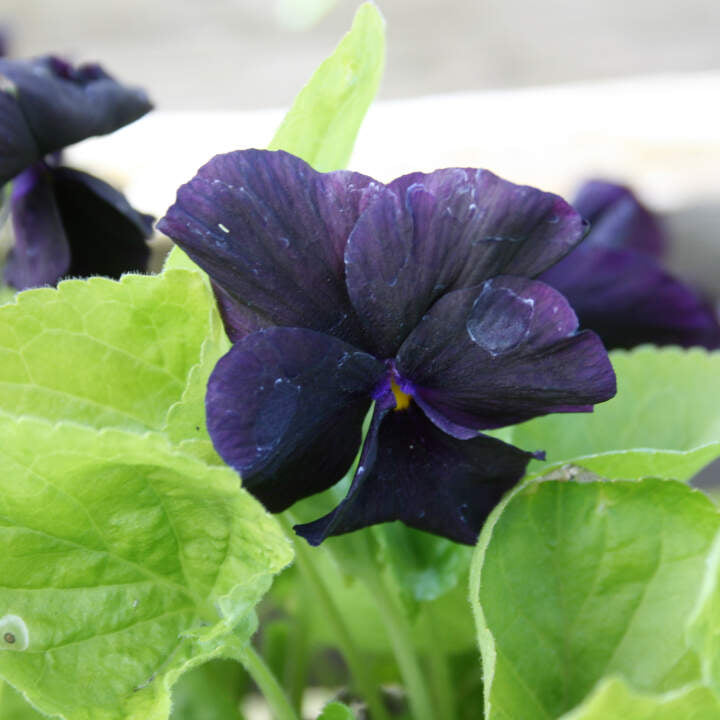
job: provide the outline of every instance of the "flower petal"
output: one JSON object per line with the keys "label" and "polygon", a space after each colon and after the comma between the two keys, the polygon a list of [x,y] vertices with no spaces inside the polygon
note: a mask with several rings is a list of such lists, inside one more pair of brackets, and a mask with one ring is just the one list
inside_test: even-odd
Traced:
{"label": "flower petal", "polygon": [[342,171],[320,174],[300,159],[284,152],[248,150],[217,156],[204,166],[190,182],[179,189],[176,201],[157,227],[177,242],[229,297],[267,319],[271,324],[301,327],[329,333],[344,340],[359,343],[361,331],[348,298],[344,280],[343,254],[348,235],[369,196],[382,191],[383,186],[360,174]]}
{"label": "flower petal", "polygon": [[304,329],[275,327],[252,333],[236,344],[217,364],[209,380],[206,401],[208,430],[215,446],[222,458],[242,475],[245,487],[274,512],[283,510],[297,500],[329,487],[343,476],[355,457],[360,441],[362,423],[370,403],[370,393],[386,370],[383,363],[349,345],[327,335]]}
{"label": "flower petal", "polygon": [[11,200],[11,209],[14,239],[14,245],[8,254],[5,269],[5,278],[8,284],[19,290],[46,285],[54,285],[67,271],[71,262],[69,245],[57,205],[51,173],[41,162],[33,165],[18,176],[13,185]]}
{"label": "flower petal", "polygon": [[437,534],[458,542],[474,544],[484,520],[505,492],[521,478],[532,455],[493,438],[481,435],[462,441],[447,435],[430,423],[416,407],[411,406],[408,410],[388,413],[386,409],[377,409],[366,443],[370,451],[364,454],[348,495],[335,510],[314,522],[296,526],[295,531],[315,546],[330,536],[342,534],[378,523],[399,520],[409,526]]}
{"label": "flower petal", "polygon": [[[0,136],[14,138],[11,143],[23,148],[23,158],[28,159],[28,133],[32,137],[36,154],[30,160],[39,160],[45,155],[91,136],[110,133],[146,114],[153,107],[145,92],[139,88],[127,87],[117,82],[96,64],[82,65],[76,68],[55,57],[46,56],[31,60],[16,60],[0,59],[0,78],[4,87],[2,104],[7,104],[9,97],[14,101],[26,124],[25,128],[20,127],[17,113],[8,108],[0,112]],[[15,172],[9,167],[0,167],[4,174],[0,175],[0,185],[10,179],[18,169],[15,161]]]}
{"label": "flower petal", "polygon": [[717,314],[694,290],[665,271],[656,259],[644,253],[626,249],[593,245],[583,245],[541,276],[543,280],[563,293],[577,314],[582,327],[591,329],[599,334],[607,348],[630,348],[643,343],[662,345],[677,344],[685,347],[700,346],[712,349],[720,347],[720,325]]}
{"label": "flower petal", "polygon": [[8,78],[4,77],[0,70],[0,187],[42,157],[15,97],[15,88]]}
{"label": "flower petal", "polygon": [[392,357],[400,345],[434,301],[448,291],[478,284],[498,274],[537,275],[572,249],[583,237],[586,228],[580,216],[559,197],[529,187],[514,185],[484,170],[450,168],[425,175],[417,173],[399,178],[388,186],[393,191],[376,198],[358,221],[348,241],[345,258],[348,288],[351,300],[374,343],[374,352],[381,357]]}
{"label": "flower petal", "polygon": [[658,221],[650,211],[642,205],[628,187],[601,180],[591,180],[582,185],[573,203],[576,210],[591,223],[590,233],[585,244],[600,244],[609,246],[631,248],[659,257],[663,252],[665,245],[664,233]]}
{"label": "flower petal", "polygon": [[101,275],[117,279],[125,272],[145,272],[151,251],[146,242],[152,235],[153,216],[139,213],[129,204],[124,195],[105,182],[89,174],[65,167],[51,169],[56,200],[71,250],[71,262],[67,274],[76,277],[88,277],[94,275]]}
{"label": "flower petal", "polygon": [[408,390],[435,423],[447,432],[462,438],[470,436],[470,431],[502,426],[552,412],[587,411],[590,405],[607,400],[615,394],[615,376],[603,345],[593,332],[576,333],[577,319],[566,300],[556,291],[544,283],[523,278],[504,276],[487,281],[481,286],[459,290],[444,296],[434,305],[402,346],[397,357],[397,371],[408,384]]}

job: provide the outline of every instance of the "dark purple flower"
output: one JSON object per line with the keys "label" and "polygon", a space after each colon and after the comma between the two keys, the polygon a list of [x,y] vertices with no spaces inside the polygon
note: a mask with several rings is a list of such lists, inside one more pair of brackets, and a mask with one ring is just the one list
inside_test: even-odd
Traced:
{"label": "dark purple flower", "polygon": [[591,224],[591,231],[587,239],[563,260],[545,272],[540,279],[559,290],[569,301],[578,316],[581,327],[592,329],[600,335],[607,348],[628,348],[644,343],[662,345],[701,346],[711,349],[720,347],[720,326],[717,315],[700,294],[665,270],[661,261],[666,242],[662,228],[656,218],[640,203],[630,190],[622,186],[604,181],[592,181],[583,185],[573,205]]}
{"label": "dark purple flower", "polygon": [[11,202],[15,244],[9,256],[5,273],[7,282],[18,289],[55,283],[65,275],[103,274],[117,277],[124,272],[145,270],[149,256],[146,240],[152,233],[152,218],[134,211],[121,194],[105,183],[89,175],[57,165],[57,155],[64,147],[94,135],[110,133],[144,115],[153,107],[143,90],[122,86],[96,64],[82,65],[76,68],[55,57],[48,56],[28,61],[0,59],[0,186],[15,178]]}
{"label": "dark purple flower", "polygon": [[357,173],[342,171],[321,174],[288,153],[248,150],[215,157],[178,191],[177,201],[158,225],[211,275],[233,347],[218,363],[209,381],[206,402],[208,429],[219,454],[242,475],[245,486],[273,511],[281,511],[298,500],[330,487],[345,474],[357,453],[363,420],[374,399],[375,410],[349,494],[332,513],[297,530],[311,542],[391,519],[462,542],[473,543],[485,517],[505,491],[521,477],[532,455],[479,432],[551,412],[587,411],[615,394],[615,378],[606,353],[595,333],[577,331],[577,318],[562,295],[533,278],[572,249],[586,233],[582,218],[559,197],[507,182],[484,170],[454,168],[405,176],[385,185]]}

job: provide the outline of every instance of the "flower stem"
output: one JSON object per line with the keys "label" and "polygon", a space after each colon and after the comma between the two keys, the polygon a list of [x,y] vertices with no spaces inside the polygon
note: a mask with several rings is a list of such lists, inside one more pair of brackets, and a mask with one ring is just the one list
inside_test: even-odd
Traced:
{"label": "flower stem", "polygon": [[389,591],[382,574],[382,570],[374,560],[374,555],[370,546],[370,540],[364,530],[356,533],[357,546],[368,561],[363,564],[361,573],[363,581],[373,597],[391,641],[400,672],[402,676],[407,693],[413,720],[436,720],[442,716],[435,713],[414,645],[410,625],[406,616],[397,605],[395,599]]}
{"label": "flower stem", "polygon": [[428,637],[431,649],[429,653],[430,674],[434,697],[437,705],[438,717],[449,718],[455,718],[455,702],[452,678],[448,662],[447,654],[442,650],[443,646],[442,638],[439,636],[436,610],[428,603],[425,609],[428,616]]}
{"label": "flower stem", "polygon": [[298,716],[288,700],[283,690],[272,672],[261,657],[249,643],[238,656],[246,670],[261,691],[270,708],[273,720],[300,720]]}
{"label": "flower stem", "polygon": [[[366,663],[357,651],[351,635],[343,618],[321,576],[317,571],[310,555],[310,550],[303,539],[295,539],[296,564],[299,570],[305,577],[308,585],[312,589],[328,623],[332,626],[339,648],[347,663],[356,688],[367,704],[373,720],[390,720],[380,696],[378,686],[374,681]],[[322,552],[317,548],[314,552]]]}

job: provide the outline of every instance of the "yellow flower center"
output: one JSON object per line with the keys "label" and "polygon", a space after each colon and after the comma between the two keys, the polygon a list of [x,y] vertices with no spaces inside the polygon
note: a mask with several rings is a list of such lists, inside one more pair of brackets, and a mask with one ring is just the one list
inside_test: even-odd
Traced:
{"label": "yellow flower center", "polygon": [[397,411],[405,410],[409,407],[411,400],[411,396],[403,392],[393,379],[391,379],[391,387],[395,400],[396,406],[394,410]]}

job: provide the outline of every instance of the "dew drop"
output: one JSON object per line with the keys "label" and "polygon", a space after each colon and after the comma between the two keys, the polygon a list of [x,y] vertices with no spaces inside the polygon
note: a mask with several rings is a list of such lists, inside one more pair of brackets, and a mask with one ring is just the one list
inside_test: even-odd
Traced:
{"label": "dew drop", "polygon": [[19,615],[9,614],[0,618],[0,637],[3,639],[0,643],[0,650],[5,650],[22,651],[28,648],[29,642],[29,635],[27,627],[24,621]]}
{"label": "dew drop", "polygon": [[497,287],[486,284],[480,295],[476,298],[466,324],[466,329],[472,341],[493,356],[507,352],[522,342],[528,334],[534,311],[534,299],[519,296],[509,288]]}

